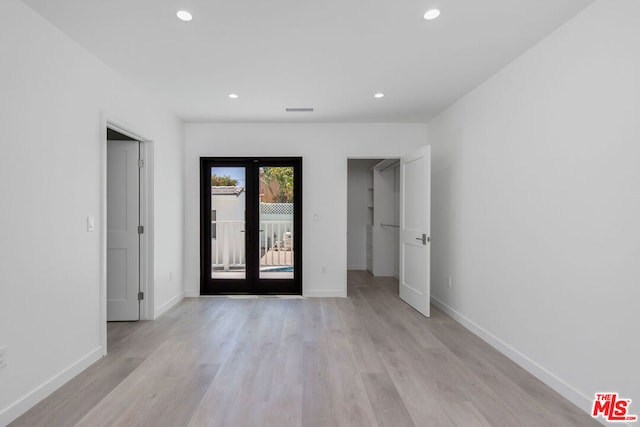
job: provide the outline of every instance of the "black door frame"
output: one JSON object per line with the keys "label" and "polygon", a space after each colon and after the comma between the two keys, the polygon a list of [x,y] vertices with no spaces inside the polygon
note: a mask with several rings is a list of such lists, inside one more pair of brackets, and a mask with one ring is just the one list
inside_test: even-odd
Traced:
{"label": "black door frame", "polygon": [[[200,295],[235,294],[283,294],[302,295],[302,157],[200,157],[200,215],[201,219],[200,230],[200,261],[201,266],[200,277]],[[294,279],[260,279],[259,274],[260,249],[259,244],[259,221],[260,217],[258,200],[259,184],[259,168],[265,166],[285,166],[294,168],[293,262],[294,266]],[[245,233],[246,279],[211,279],[211,167],[246,167],[245,200]]]}

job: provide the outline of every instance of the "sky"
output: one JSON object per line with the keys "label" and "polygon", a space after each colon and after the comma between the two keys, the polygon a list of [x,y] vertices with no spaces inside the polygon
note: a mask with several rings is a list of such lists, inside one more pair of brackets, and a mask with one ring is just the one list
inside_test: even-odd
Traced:
{"label": "sky", "polygon": [[245,187],[246,177],[246,171],[244,167],[212,167],[211,170],[212,175],[216,174],[215,175],[219,177],[228,176],[232,178],[237,180],[238,182],[237,186]]}

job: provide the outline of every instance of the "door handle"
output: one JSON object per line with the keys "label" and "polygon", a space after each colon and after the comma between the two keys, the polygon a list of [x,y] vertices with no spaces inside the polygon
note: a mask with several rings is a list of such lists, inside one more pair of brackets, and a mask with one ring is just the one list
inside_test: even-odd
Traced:
{"label": "door handle", "polygon": [[428,236],[426,234],[422,234],[422,237],[416,237],[416,240],[422,241],[422,244],[425,245],[428,243],[426,242],[430,242],[430,237],[426,237]]}

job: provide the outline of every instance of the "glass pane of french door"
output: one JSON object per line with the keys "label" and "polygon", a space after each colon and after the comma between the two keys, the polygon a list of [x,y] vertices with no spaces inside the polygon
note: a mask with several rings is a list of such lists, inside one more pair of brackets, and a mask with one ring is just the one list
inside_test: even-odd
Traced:
{"label": "glass pane of french door", "polygon": [[247,272],[245,242],[246,222],[246,188],[247,172],[245,167],[231,166],[215,166],[210,168],[211,182],[211,279],[246,279]]}
{"label": "glass pane of french door", "polygon": [[294,202],[294,168],[290,166],[261,166],[259,170],[259,248],[260,252],[259,273],[259,279],[294,279],[294,250]]}

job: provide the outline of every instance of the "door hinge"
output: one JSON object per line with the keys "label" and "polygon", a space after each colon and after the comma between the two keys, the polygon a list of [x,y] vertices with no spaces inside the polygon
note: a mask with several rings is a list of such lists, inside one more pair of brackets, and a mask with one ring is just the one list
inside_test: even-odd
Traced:
{"label": "door hinge", "polygon": [[144,292],[139,292],[138,295],[138,301],[140,301],[144,299]]}
{"label": "door hinge", "polygon": [[144,227],[143,225],[139,225],[138,228],[138,234],[143,234],[144,232]]}
{"label": "door hinge", "polygon": [[141,168],[144,166],[144,160],[142,159],[138,159],[138,167]]}

